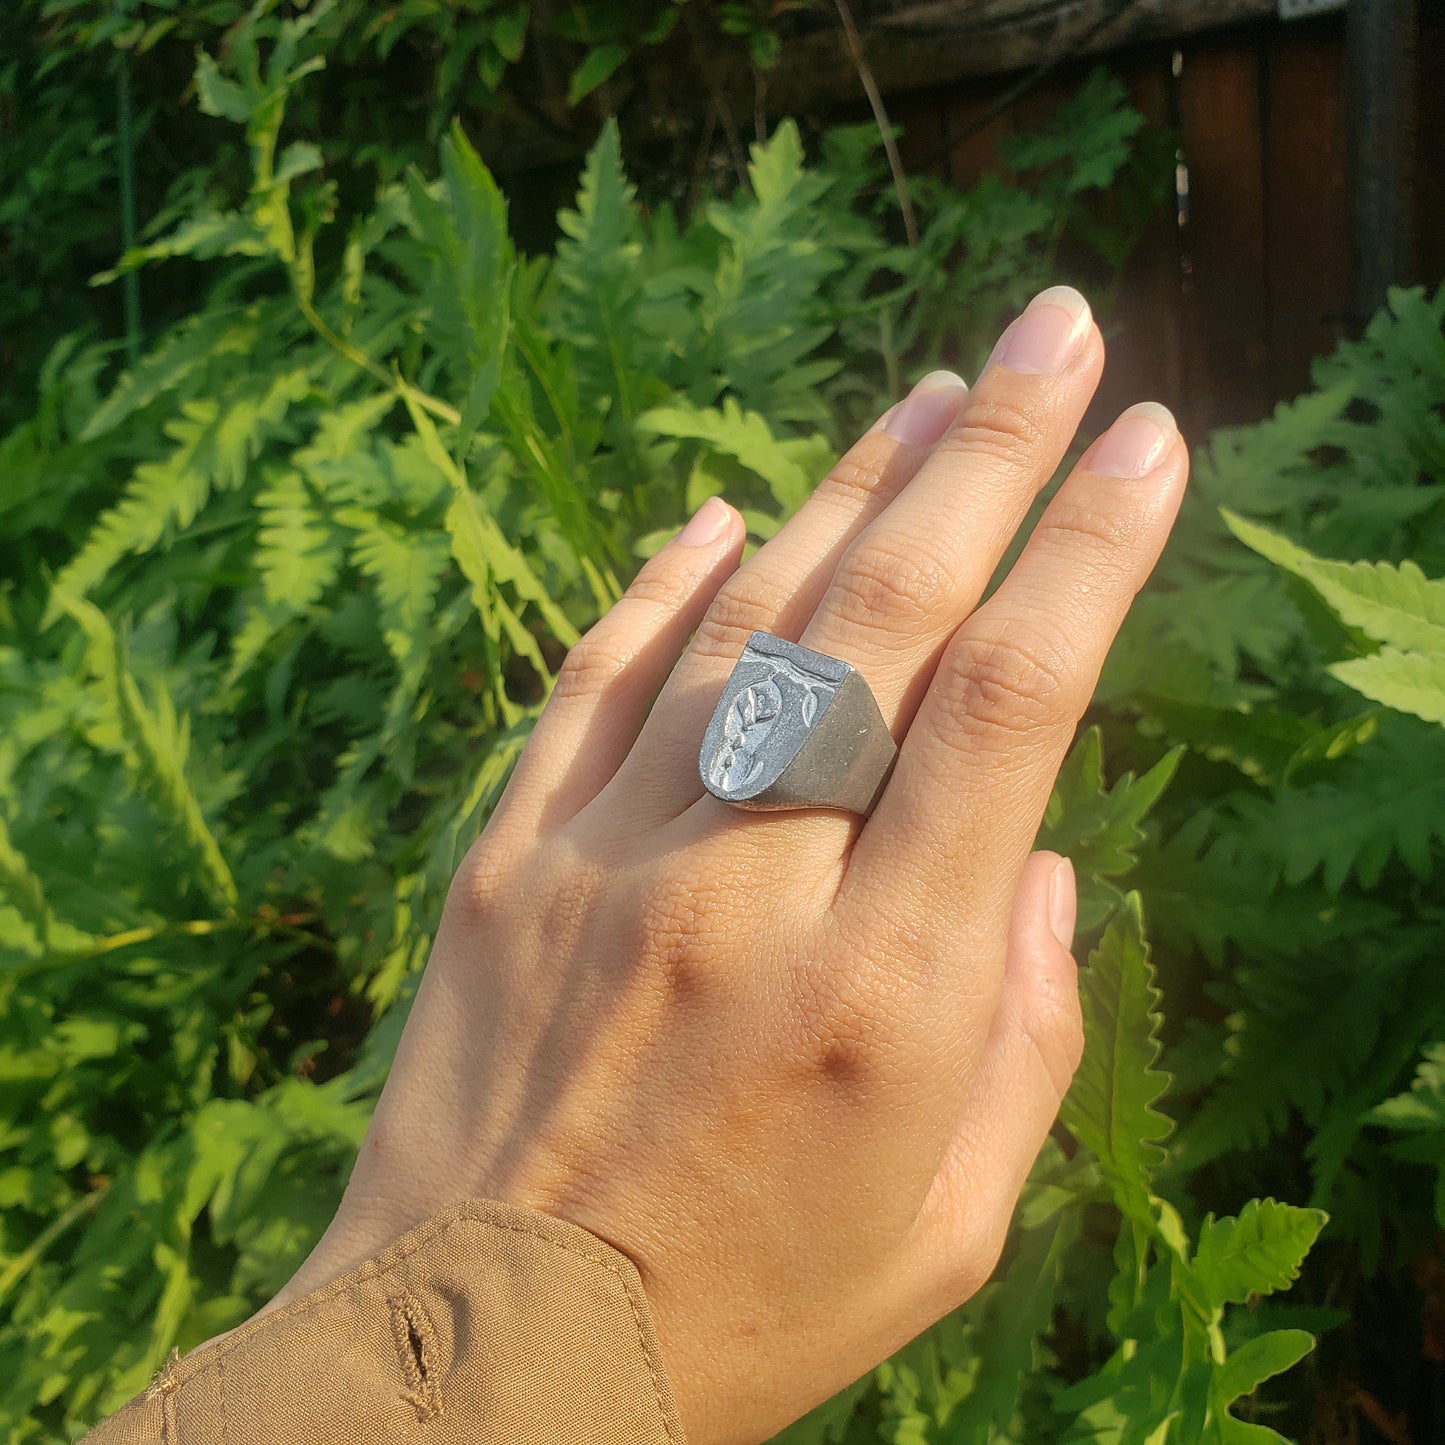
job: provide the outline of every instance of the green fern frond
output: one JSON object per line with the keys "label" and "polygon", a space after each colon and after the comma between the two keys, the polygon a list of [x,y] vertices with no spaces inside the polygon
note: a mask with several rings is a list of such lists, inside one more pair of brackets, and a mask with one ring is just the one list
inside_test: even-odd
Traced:
{"label": "green fern frond", "polygon": [[54,920],[41,880],[35,874],[23,854],[14,846],[4,820],[0,816],[0,898],[9,904],[34,931],[38,943],[43,949],[48,942]]}
{"label": "green fern frond", "polygon": [[640,428],[654,435],[703,441],[716,453],[732,458],[764,480],[785,515],[791,514],[804,502],[832,454],[828,442],[820,435],[798,438],[776,438],[763,415],[742,409],[733,397],[725,397],[720,407],[699,408],[684,400],[650,410],[638,419]]}
{"label": "green fern frond", "polygon": [[1407,559],[1397,566],[1384,562],[1341,562],[1318,557],[1281,535],[1251,523],[1225,509],[1222,514],[1228,526],[1242,542],[1277,565],[1308,583],[1347,626],[1356,628],[1386,646],[1445,655],[1445,580],[1430,580],[1415,563]]}
{"label": "green fern frond", "polygon": [[1194,1269],[1216,1307],[1232,1302],[1241,1304],[1255,1294],[1264,1295],[1288,1288],[1297,1277],[1300,1266],[1328,1218],[1320,1210],[1299,1208],[1270,1199],[1255,1199],[1246,1204],[1237,1217],[1218,1219],[1208,1216],[1202,1224],[1194,1260]]}
{"label": "green fern frond", "polygon": [[185,773],[189,746],[189,718],[177,713],[164,685],[156,681],[154,706],[147,704],[127,667],[123,647],[104,614],[91,603],[57,590],[53,601],[76,621],[88,638],[88,665],[117,735],[117,745],[142,792],[151,800],[159,816],[170,824],[194,860],[198,881],[227,914],[235,911],[239,896],[233,876]]}
{"label": "green fern frond", "polygon": [[336,513],[336,521],[352,530],[351,557],[361,572],[375,583],[383,636],[391,654],[405,675],[424,665],[430,652],[429,639],[432,609],[442,571],[450,558],[445,535],[414,529],[408,531],[363,508],[343,508]]}
{"label": "green fern frond", "polygon": [[[84,597],[124,557],[153,549],[169,533],[189,526],[215,491],[238,487],[262,442],[278,430],[291,406],[305,396],[312,386],[308,369],[296,369],[246,389],[228,405],[212,398],[186,402],[180,418],[168,424],[165,432],[178,445],[165,460],[139,465],[122,501],[100,518],[79,551],[57,576],[54,596]],[[46,622],[59,615],[53,601]]]}
{"label": "green fern frond", "polygon": [[1149,1181],[1163,1154],[1160,1146],[1172,1131],[1172,1122],[1155,1107],[1169,1086],[1169,1075],[1159,1068],[1159,997],[1144,935],[1139,895],[1130,893],[1080,976],[1086,1045],[1083,1060],[1059,1115],[1080,1143],[1099,1159],[1121,1210],[1136,1224],[1153,1228]]}

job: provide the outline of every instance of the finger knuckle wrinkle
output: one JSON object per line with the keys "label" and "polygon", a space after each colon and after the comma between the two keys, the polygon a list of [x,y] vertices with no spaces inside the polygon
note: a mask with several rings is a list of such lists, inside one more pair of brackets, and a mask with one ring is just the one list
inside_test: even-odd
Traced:
{"label": "finger knuckle wrinkle", "polygon": [[1045,441],[1048,421],[1038,410],[1019,401],[1007,398],[981,399],[969,406],[955,428],[940,444],[941,448],[971,456],[982,454],[1009,463],[1016,463],[1031,456]]}
{"label": "finger knuckle wrinkle", "polygon": [[554,696],[560,699],[595,696],[604,690],[626,671],[635,656],[635,648],[629,645],[618,629],[609,625],[610,617],[595,625],[570,649],[555,680]]}
{"label": "finger knuckle wrinkle", "polygon": [[951,668],[947,700],[958,727],[964,733],[983,731],[1013,734],[1028,733],[1053,724],[1067,711],[1066,663],[1056,648],[1019,638],[999,637],[965,641]]}
{"label": "finger knuckle wrinkle", "polygon": [[912,546],[902,539],[886,541],[875,539],[858,544],[846,559],[833,586],[829,607],[850,624],[886,630],[914,629],[927,624],[936,615],[941,601],[954,589],[948,569],[922,545]]}
{"label": "finger knuckle wrinkle", "polygon": [[1074,554],[1084,551],[1094,554],[1110,566],[1110,559],[1120,558],[1135,541],[1137,533],[1137,521],[1131,514],[1100,509],[1075,506],[1051,516],[1046,515],[1037,526],[1036,534],[1044,544],[1058,551]]}
{"label": "finger knuckle wrinkle", "polygon": [[692,651],[706,657],[735,657],[753,631],[773,629],[789,598],[772,583],[756,577],[725,587],[716,595],[694,637]]}
{"label": "finger knuckle wrinkle", "polygon": [[670,568],[648,566],[644,568],[634,579],[613,611],[629,619],[641,612],[655,618],[656,614],[670,615],[680,610],[686,603],[693,590],[693,578]]}
{"label": "finger knuckle wrinkle", "polygon": [[1076,999],[1071,1007],[1060,999],[1050,999],[1031,1012],[1026,1021],[1025,1027],[1030,1043],[1060,1101],[1067,1092],[1081,1060],[1085,1043],[1081,1012]]}
{"label": "finger knuckle wrinkle", "polygon": [[448,902],[462,911],[464,923],[474,924],[492,914],[501,904],[513,886],[513,867],[496,849],[489,847],[484,839],[471,847],[455,873]]}
{"label": "finger knuckle wrinkle", "polygon": [[837,495],[851,500],[863,500],[873,495],[877,490],[881,480],[880,468],[875,464],[868,464],[856,457],[847,454],[837,462],[817,492],[818,496]]}

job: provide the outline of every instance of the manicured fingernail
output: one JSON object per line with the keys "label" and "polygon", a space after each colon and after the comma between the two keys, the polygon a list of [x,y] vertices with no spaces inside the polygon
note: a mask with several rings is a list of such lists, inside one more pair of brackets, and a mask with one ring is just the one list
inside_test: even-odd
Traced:
{"label": "manicured fingernail", "polygon": [[1072,287],[1057,286],[1038,293],[1022,315],[1004,332],[988,361],[1021,374],[1049,374],[1061,370],[1076,352],[1087,331],[1090,309],[1084,297]]}
{"label": "manicured fingernail", "polygon": [[675,543],[685,546],[700,547],[716,541],[727,528],[730,522],[730,509],[720,499],[713,497],[706,500],[674,539]]}
{"label": "manicured fingernail", "polygon": [[1147,475],[1158,462],[1177,431],[1177,424],[1168,409],[1158,403],[1144,402],[1131,407],[1123,413],[1095,444],[1086,462],[1088,469],[1099,475],[1116,478],[1137,478]]}
{"label": "manicured fingernail", "polygon": [[967,388],[962,379],[950,371],[940,370],[925,375],[886,419],[884,424],[887,434],[895,440],[908,445],[931,446],[941,438],[958,415]]}
{"label": "manicured fingernail", "polygon": [[1072,863],[1065,857],[1055,867],[1050,877],[1048,892],[1048,905],[1050,929],[1066,950],[1072,948],[1077,915],[1077,900],[1076,881]]}

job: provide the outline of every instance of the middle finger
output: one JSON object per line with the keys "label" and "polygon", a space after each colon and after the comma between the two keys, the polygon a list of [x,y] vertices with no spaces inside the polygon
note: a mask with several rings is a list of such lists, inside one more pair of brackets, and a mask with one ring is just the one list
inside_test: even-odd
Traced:
{"label": "middle finger", "polygon": [[1094,393],[1103,364],[1103,344],[1083,296],[1067,286],[1041,292],[1004,335],[951,430],[938,443],[909,485],[848,547],[819,606],[799,639],[805,646],[851,663],[867,679],[896,738],[903,736],[950,637],[976,605],[1034,499],[1056,471]]}

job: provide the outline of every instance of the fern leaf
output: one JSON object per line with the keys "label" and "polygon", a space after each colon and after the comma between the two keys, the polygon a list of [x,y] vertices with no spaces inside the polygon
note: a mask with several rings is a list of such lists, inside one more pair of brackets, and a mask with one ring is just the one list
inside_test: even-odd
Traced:
{"label": "fern leaf", "polygon": [[1224,1364],[1216,1373],[1217,1401],[1226,1406],[1253,1393],[1264,1381],[1287,1371],[1311,1352],[1315,1343],[1314,1337],[1304,1329],[1274,1330],[1247,1340],[1230,1352]]}
{"label": "fern leaf", "polygon": [[224,315],[210,311],[176,328],[132,369],[123,374],[103,402],[91,413],[78,439],[85,442],[102,436],[176,386],[202,366],[220,356],[250,354],[260,337],[255,316],[243,312],[228,326]]}
{"label": "fern leaf", "polygon": [[1268,1199],[1255,1199],[1246,1204],[1237,1217],[1204,1219],[1194,1259],[1194,1272],[1217,1308],[1231,1302],[1242,1303],[1257,1294],[1268,1294],[1288,1288],[1298,1276],[1300,1265],[1328,1219],[1321,1210],[1300,1208]]}
{"label": "fern leaf", "polygon": [[48,941],[54,920],[41,882],[30,867],[25,857],[14,846],[4,820],[0,816],[0,895],[34,931],[37,940],[43,948]]}
{"label": "fern leaf", "polygon": [[121,643],[102,612],[91,603],[56,590],[55,601],[78,622],[88,639],[88,664],[117,732],[122,753],[141,790],[150,798],[159,816],[170,823],[195,861],[198,880],[227,913],[234,912],[238,899],[236,884],[217,841],[208,824],[185,772],[189,745],[189,719],[177,714],[164,684],[156,683],[154,707],[148,706],[127,667]]}
{"label": "fern leaf", "polygon": [[1400,1137],[1388,1147],[1390,1153],[1405,1161],[1434,1167],[1435,1175],[1435,1219],[1445,1229],[1445,1043],[1435,1043],[1424,1048],[1412,1086],[1407,1092],[1386,1100],[1371,1110],[1366,1117],[1368,1123],[1389,1127]]}
{"label": "fern leaf", "polygon": [[1373,701],[1437,724],[1445,724],[1445,651],[1435,654],[1399,651],[1391,646],[1374,654],[1333,664],[1329,669],[1332,675]]}
{"label": "fern leaf", "polygon": [[255,504],[261,516],[255,562],[266,602],[296,615],[306,612],[336,579],[344,555],[340,539],[318,509],[299,474],[289,471],[256,496]]}
{"label": "fern leaf", "polygon": [[506,225],[506,201],[457,122],[442,147],[443,178],[439,185],[428,186],[413,172],[407,180],[414,224],[434,262],[428,292],[430,307],[429,340],[447,359],[467,390],[460,430],[468,437],[486,414],[500,375],[510,329],[510,285],[515,260]]}
{"label": "fern leaf", "polygon": [[1408,1092],[1387,1100],[1373,1109],[1369,1116],[1371,1122],[1387,1125],[1401,1131],[1440,1131],[1445,1135],[1445,1042],[1426,1047],[1419,1064],[1416,1076]]}
{"label": "fern leaf", "polygon": [[[139,465],[122,501],[99,519],[79,551],[56,578],[55,596],[83,597],[124,557],[154,548],[170,531],[187,527],[207,503],[213,490],[237,487],[261,444],[279,428],[289,408],[310,390],[309,371],[300,369],[281,374],[254,390],[245,390],[227,406],[212,398],[185,403],[181,417],[166,426],[166,433],[178,446],[164,461]],[[47,623],[60,614],[54,599],[46,616]]]}
{"label": "fern leaf", "polygon": [[826,465],[831,449],[820,434],[800,439],[775,438],[766,419],[756,412],[744,411],[732,397],[726,397],[721,408],[699,408],[683,399],[669,406],[652,409],[639,418],[639,425],[651,434],[704,441],[718,454],[730,456],[763,479],[786,515],[796,510],[811,492],[814,481]]}
{"label": "fern leaf", "polygon": [[355,531],[350,554],[361,572],[375,581],[384,642],[404,674],[425,661],[432,610],[439,579],[450,556],[445,536],[416,529],[406,530],[363,508],[343,508],[336,513],[336,520]]}
{"label": "fern leaf", "polygon": [[1344,757],[1306,787],[1281,787],[1270,797],[1240,796],[1231,807],[1250,846],[1260,857],[1278,861],[1285,884],[1297,885],[1319,872],[1328,891],[1337,894],[1351,877],[1367,889],[1375,889],[1391,860],[1398,857],[1417,878],[1428,878],[1439,845],[1445,842],[1445,734],[1388,714],[1366,747]]}
{"label": "fern leaf", "polygon": [[1083,1061],[1062,1107],[1061,1118],[1079,1142],[1097,1156],[1112,1186],[1120,1209],[1135,1223],[1153,1225],[1148,1182],[1163,1153],[1159,1146],[1172,1130],[1171,1121],[1154,1107],[1168,1087],[1169,1077],[1160,1068],[1158,993],[1144,935],[1138,894],[1130,894],[1106,931],[1080,980],[1086,1043]]}
{"label": "fern leaf", "polygon": [[[449,483],[454,494],[444,522],[454,560],[470,584],[478,612],[487,620],[491,616],[492,590],[498,582],[508,584],[523,602],[534,606],[558,641],[570,648],[580,635],[550,596],[524,553],[508,540],[490,513],[480,506],[464,474],[447,453],[429,416],[408,397],[406,403],[427,455]],[[551,677],[534,639],[518,624],[511,638],[514,647],[533,664],[543,678]]]}
{"label": "fern leaf", "polygon": [[608,120],[586,161],[575,211],[563,211],[558,219],[566,238],[559,243],[553,273],[559,287],[555,322],[558,335],[573,348],[580,392],[593,406],[604,402],[629,425],[638,412],[637,393],[640,381],[654,374],[662,361],[662,349],[637,322],[642,296],[640,228],[634,192],[623,171],[618,130],[614,120]]}
{"label": "fern leaf", "polygon": [[1417,565],[1408,559],[1397,566],[1383,562],[1341,562],[1319,558],[1286,538],[1224,510],[1223,518],[1243,543],[1310,585],[1343,622],[1389,647],[1445,655],[1445,580],[1429,580]]}
{"label": "fern leaf", "polygon": [[1140,778],[1126,772],[1111,789],[1105,785],[1101,730],[1095,726],[1087,730],[1072,749],[1060,771],[1045,814],[1041,843],[1068,856],[1081,873],[1095,878],[1120,876],[1135,865],[1137,849],[1145,837],[1139,825],[1169,784],[1184,749],[1173,749]]}

